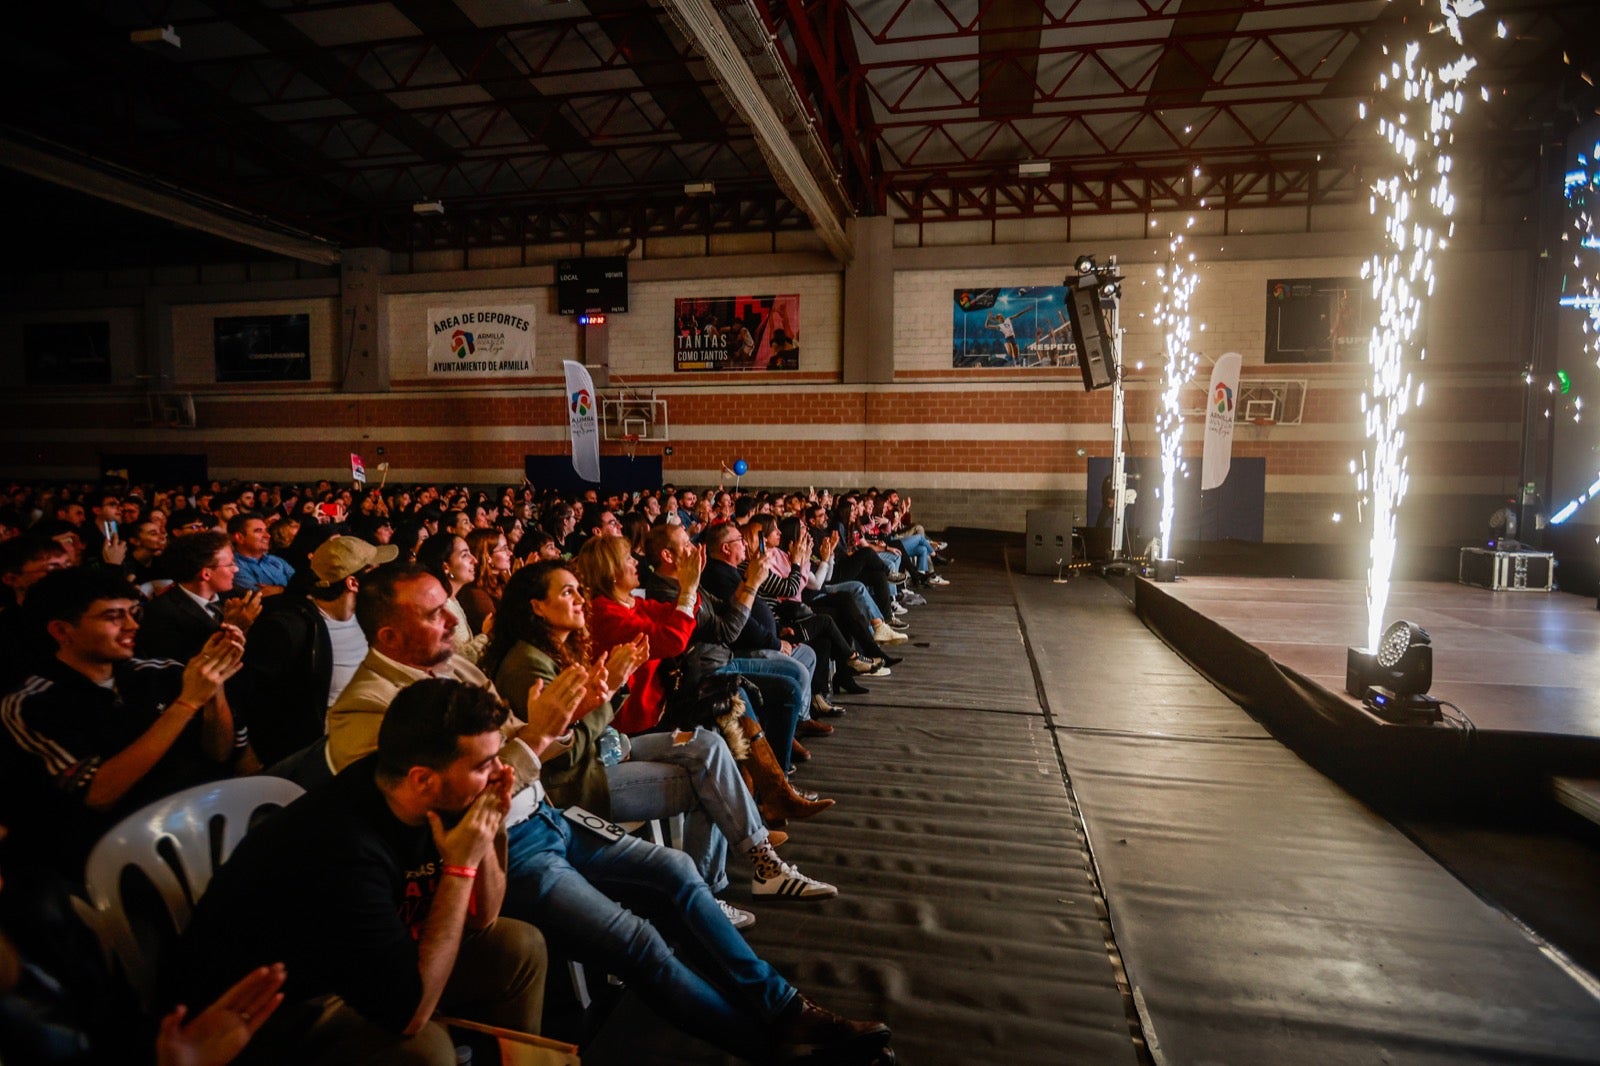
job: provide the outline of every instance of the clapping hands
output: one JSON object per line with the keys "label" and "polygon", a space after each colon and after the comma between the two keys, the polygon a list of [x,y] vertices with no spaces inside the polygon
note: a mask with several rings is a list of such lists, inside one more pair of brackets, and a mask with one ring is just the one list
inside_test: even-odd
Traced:
{"label": "clapping hands", "polygon": [[648,635],[640,633],[631,642],[614,646],[605,658],[606,684],[612,693],[621,688],[637,668],[649,660],[650,656]]}
{"label": "clapping hands", "polygon": [[179,700],[198,708],[214,697],[221,686],[241,669],[245,643],[244,636],[238,627],[225,622],[211,636],[201,650],[186,664]]}

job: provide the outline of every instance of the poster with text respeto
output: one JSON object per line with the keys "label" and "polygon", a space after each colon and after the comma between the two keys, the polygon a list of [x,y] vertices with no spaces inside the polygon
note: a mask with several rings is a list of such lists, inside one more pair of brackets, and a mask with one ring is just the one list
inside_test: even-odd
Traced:
{"label": "poster with text respeto", "polygon": [[429,308],[428,315],[427,375],[467,380],[513,376],[534,376],[535,347],[533,325],[535,309],[532,305],[466,305],[452,308]]}
{"label": "poster with text respeto", "polygon": [[1066,303],[1066,289],[1059,286],[1029,287],[982,287],[960,288],[953,291],[952,367],[957,368],[1039,367],[1077,367],[1077,351],[1071,336]]}
{"label": "poster with text respeto", "polygon": [[675,301],[674,371],[703,371],[796,370],[799,362],[798,295],[770,295],[705,298],[680,298]]}

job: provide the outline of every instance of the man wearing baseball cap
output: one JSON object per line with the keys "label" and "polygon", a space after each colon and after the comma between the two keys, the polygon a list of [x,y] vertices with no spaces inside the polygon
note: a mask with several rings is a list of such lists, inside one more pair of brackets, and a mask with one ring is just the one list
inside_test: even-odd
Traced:
{"label": "man wearing baseball cap", "polygon": [[262,763],[270,767],[322,741],[326,730],[326,713],[368,652],[367,643],[354,617],[360,574],[395,559],[399,550],[391,545],[376,546],[357,537],[337,536],[323,543],[310,557],[309,566],[316,580],[303,597],[288,594],[272,598],[250,632],[243,670],[228,691],[243,721],[250,723],[252,742]]}

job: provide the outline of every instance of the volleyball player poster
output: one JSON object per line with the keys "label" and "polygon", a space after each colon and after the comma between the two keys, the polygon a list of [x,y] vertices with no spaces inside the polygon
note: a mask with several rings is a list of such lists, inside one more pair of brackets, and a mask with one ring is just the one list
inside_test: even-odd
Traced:
{"label": "volleyball player poster", "polygon": [[1071,338],[1066,306],[1066,290],[1059,286],[964,288],[953,291],[952,367],[959,368],[1038,367],[1077,367],[1077,350]]}

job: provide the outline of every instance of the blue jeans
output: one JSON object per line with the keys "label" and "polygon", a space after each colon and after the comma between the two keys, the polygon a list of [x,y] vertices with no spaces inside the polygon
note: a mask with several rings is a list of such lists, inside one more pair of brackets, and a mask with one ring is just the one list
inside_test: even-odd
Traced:
{"label": "blue jeans", "polygon": [[[769,1024],[790,1004],[797,991],[769,964],[759,958],[729,922],[686,854],[629,836],[614,843],[569,822],[545,801],[530,818],[509,828],[505,914],[535,924],[555,947],[620,977],[659,1015],[686,1031],[735,1054],[749,1056],[770,1044]],[[692,969],[679,954],[696,962]]]}
{"label": "blue jeans", "polygon": [[883,620],[883,615],[864,584],[858,581],[845,581],[826,584],[821,588],[825,594],[840,593],[854,597],[870,622]]}
{"label": "blue jeans", "polygon": [[810,695],[810,669],[796,658],[776,652],[766,656],[734,659],[715,672],[743,674],[760,690],[762,701],[757,717],[769,743],[785,770],[790,769],[794,736],[799,719],[809,717]]}
{"label": "blue jeans", "polygon": [[618,821],[640,821],[686,814],[683,851],[694,861],[700,875],[715,892],[724,889],[728,882],[725,865],[730,840],[741,855],[766,842],[769,834],[724,738],[715,731],[697,727],[685,744],[674,743],[674,732],[642,734],[631,738],[632,752],[627,760],[606,769],[613,818]]}
{"label": "blue jeans", "polygon": [[901,549],[913,562],[914,570],[918,573],[929,573],[932,569],[932,545],[924,533],[913,533],[891,542]]}

